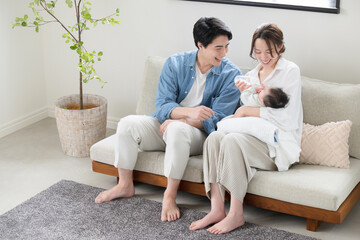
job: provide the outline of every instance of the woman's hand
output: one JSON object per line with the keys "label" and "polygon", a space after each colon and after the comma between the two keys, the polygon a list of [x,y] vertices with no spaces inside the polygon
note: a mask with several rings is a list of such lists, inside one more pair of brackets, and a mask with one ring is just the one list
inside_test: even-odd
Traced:
{"label": "woman's hand", "polygon": [[243,106],[239,108],[238,108],[232,117],[232,118],[247,117],[251,117],[249,116],[256,117],[260,117],[260,109],[259,107],[255,107]]}
{"label": "woman's hand", "polygon": [[251,84],[247,84],[246,82],[242,81],[237,81],[235,84],[237,88],[238,88],[240,92],[242,92],[247,89],[251,87]]}

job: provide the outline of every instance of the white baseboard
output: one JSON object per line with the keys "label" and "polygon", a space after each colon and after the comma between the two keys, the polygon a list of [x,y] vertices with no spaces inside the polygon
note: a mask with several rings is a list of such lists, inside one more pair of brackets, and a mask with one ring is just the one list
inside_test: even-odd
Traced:
{"label": "white baseboard", "polygon": [[107,117],[107,128],[113,129],[117,129],[117,126],[120,119],[118,118],[111,117]]}
{"label": "white baseboard", "polygon": [[[48,117],[56,118],[55,117],[55,112],[54,107],[44,107],[42,108],[24,116],[16,119],[0,126],[0,138],[1,138],[14,132],[32,124]],[[119,119],[117,118],[112,117],[108,117],[107,120],[107,128],[114,129],[116,130]]]}
{"label": "white baseboard", "polygon": [[0,126],[0,138],[1,138],[14,132],[32,124],[41,120],[47,117],[48,117],[48,107],[44,107],[40,109],[32,112],[24,116],[11,121]]}

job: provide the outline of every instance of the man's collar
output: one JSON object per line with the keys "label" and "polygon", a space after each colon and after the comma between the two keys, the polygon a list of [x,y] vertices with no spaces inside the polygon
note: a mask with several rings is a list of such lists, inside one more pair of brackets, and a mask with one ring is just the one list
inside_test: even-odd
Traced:
{"label": "man's collar", "polygon": [[[188,61],[185,61],[184,65],[189,67],[193,67],[194,70],[196,66],[196,61],[197,55],[199,50],[195,50],[193,51],[192,51],[188,59],[186,60]],[[221,64],[220,66],[214,66],[209,70],[214,74],[219,75],[221,70],[220,69]]]}

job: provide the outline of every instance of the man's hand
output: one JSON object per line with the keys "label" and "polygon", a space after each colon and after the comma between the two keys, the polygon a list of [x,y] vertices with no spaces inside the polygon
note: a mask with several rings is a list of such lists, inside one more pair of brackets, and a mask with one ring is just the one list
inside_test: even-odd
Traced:
{"label": "man's hand", "polygon": [[197,120],[204,121],[210,118],[215,114],[212,109],[204,106],[197,106],[199,107],[189,108],[188,117],[192,119]]}
{"label": "man's hand", "polygon": [[169,119],[165,121],[160,125],[160,130],[161,134],[165,134],[164,133],[166,130],[169,124],[171,124],[173,122],[185,122],[185,120],[184,119],[174,120]]}

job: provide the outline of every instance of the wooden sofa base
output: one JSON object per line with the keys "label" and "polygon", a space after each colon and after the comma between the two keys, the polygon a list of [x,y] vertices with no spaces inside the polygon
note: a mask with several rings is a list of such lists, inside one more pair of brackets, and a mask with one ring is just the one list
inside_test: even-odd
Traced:
{"label": "wooden sofa base", "polygon": [[[307,218],[307,230],[316,231],[322,221],[331,223],[340,224],[345,218],[360,197],[360,182],[357,185],[341,205],[337,211],[332,211],[296,204],[265,197],[247,193],[244,200],[244,204],[256,207],[292,215]],[[157,186],[166,187],[167,185],[167,178],[159,175],[138,171],[134,171],[133,175],[134,181],[145,183]],[[186,192],[203,196],[206,196],[204,184],[191,182],[182,180],[180,184],[179,190]],[[92,161],[92,167],[94,172],[96,172],[118,177],[118,171],[114,166],[95,161]]]}

